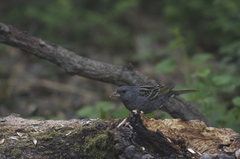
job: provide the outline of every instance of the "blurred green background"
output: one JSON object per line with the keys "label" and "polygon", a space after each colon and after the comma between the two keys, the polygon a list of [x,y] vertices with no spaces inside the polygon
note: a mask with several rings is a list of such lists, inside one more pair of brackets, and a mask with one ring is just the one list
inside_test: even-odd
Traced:
{"label": "blurred green background", "polygon": [[[240,0],[234,0],[223,1],[219,0],[196,0],[192,1],[182,0],[164,0],[154,1],[132,0],[54,0],[50,1],[44,0],[27,0],[23,1],[15,0],[0,0],[0,21],[25,31],[44,40],[60,45],[82,56],[101,61],[118,65],[123,65],[127,63],[132,63],[135,69],[148,76],[157,80],[161,84],[173,84],[178,89],[195,89],[201,92],[183,95],[185,99],[192,103],[202,112],[215,127],[228,127],[240,132],[240,29]],[[117,99],[109,99],[109,95],[118,87],[110,84],[99,82],[76,76],[69,76],[61,69],[48,61],[37,58],[18,49],[0,43],[0,116],[6,116],[13,112],[21,114],[21,117],[51,119],[89,118],[119,118],[127,116],[129,113]],[[163,113],[159,117],[164,118],[170,117]]]}

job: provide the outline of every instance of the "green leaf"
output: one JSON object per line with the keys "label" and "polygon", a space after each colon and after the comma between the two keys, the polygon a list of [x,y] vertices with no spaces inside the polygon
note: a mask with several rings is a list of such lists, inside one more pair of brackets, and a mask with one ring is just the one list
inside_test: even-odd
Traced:
{"label": "green leaf", "polygon": [[212,71],[208,68],[202,68],[204,69],[200,69],[191,75],[194,77],[199,77],[206,78],[211,72]]}
{"label": "green leaf", "polygon": [[127,115],[131,112],[124,107],[121,108],[113,112],[113,116],[116,118],[123,118],[127,116],[129,116]]}
{"label": "green leaf", "polygon": [[107,118],[107,114],[106,111],[104,111],[101,107],[100,110],[100,115],[101,119],[106,119]]}
{"label": "green leaf", "polygon": [[99,101],[101,102],[97,102],[95,105],[91,106],[87,106],[77,111],[77,114],[79,118],[85,118],[83,117],[92,118],[100,118],[100,117],[104,119],[107,118],[107,112],[114,109],[115,108],[115,104],[111,102],[105,101]]}
{"label": "green leaf", "polygon": [[158,111],[155,111],[151,113],[146,114],[147,117],[152,118],[158,113],[160,114],[162,112],[158,112],[161,110],[156,110]]}
{"label": "green leaf", "polygon": [[193,65],[197,66],[205,63],[209,60],[213,58],[213,55],[208,53],[204,53],[200,54],[197,54],[192,57],[191,61],[192,65]]}
{"label": "green leaf", "polygon": [[170,58],[168,59],[167,59],[158,63],[154,68],[156,72],[166,73],[170,73],[174,71],[176,68],[176,64],[174,59]]}
{"label": "green leaf", "polygon": [[96,110],[100,111],[102,108],[102,111],[106,111],[113,110],[115,108],[115,104],[111,102],[107,101],[99,101],[101,102],[97,102],[94,106],[95,108],[95,112]]}
{"label": "green leaf", "polygon": [[232,99],[233,104],[239,107],[240,107],[240,96],[238,96]]}
{"label": "green leaf", "polygon": [[84,117],[93,118],[94,119],[99,117],[98,114],[99,110],[96,110],[94,107],[90,106],[86,106],[86,107],[79,109],[76,114],[77,114],[79,118],[86,118]]}
{"label": "green leaf", "polygon": [[217,75],[218,76],[214,76],[212,79],[213,83],[218,86],[229,84],[231,83],[233,77],[229,75]]}

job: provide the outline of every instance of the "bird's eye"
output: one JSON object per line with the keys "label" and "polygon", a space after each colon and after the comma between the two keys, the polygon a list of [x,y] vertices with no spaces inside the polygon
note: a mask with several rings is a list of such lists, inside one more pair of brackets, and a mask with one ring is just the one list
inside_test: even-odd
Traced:
{"label": "bird's eye", "polygon": [[122,90],[122,93],[126,93],[126,90]]}

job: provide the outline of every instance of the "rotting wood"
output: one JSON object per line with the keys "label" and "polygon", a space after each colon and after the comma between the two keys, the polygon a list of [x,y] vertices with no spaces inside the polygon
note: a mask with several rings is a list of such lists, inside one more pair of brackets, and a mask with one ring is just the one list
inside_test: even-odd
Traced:
{"label": "rotting wood", "polygon": [[206,126],[203,122],[198,120],[188,121],[183,121],[179,119],[173,119],[157,120],[152,118],[148,118],[143,114],[139,112],[133,112],[127,118],[125,123],[118,127],[120,120],[105,120],[75,119],[66,121],[60,120],[61,121],[45,120],[47,121],[25,119],[15,114],[0,119],[0,158],[59,158],[119,158],[123,159],[142,158],[148,159],[153,158],[163,158],[168,159],[181,158],[185,159],[192,158],[219,158],[223,157],[227,159],[240,158],[240,134],[235,132],[231,129],[220,129]]}

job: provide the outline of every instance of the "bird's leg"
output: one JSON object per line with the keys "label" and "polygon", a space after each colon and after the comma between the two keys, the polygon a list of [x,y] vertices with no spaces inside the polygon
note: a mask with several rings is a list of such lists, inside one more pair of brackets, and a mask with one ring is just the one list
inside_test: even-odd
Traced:
{"label": "bird's leg", "polygon": [[[123,126],[129,126],[131,130],[132,128],[133,130],[132,126],[131,126],[129,121],[126,120],[130,117],[128,117],[126,118],[118,124],[117,128],[119,128]],[[136,114],[136,113],[140,112],[137,110],[133,110],[132,113]],[[139,113],[144,113],[142,111]]]}

